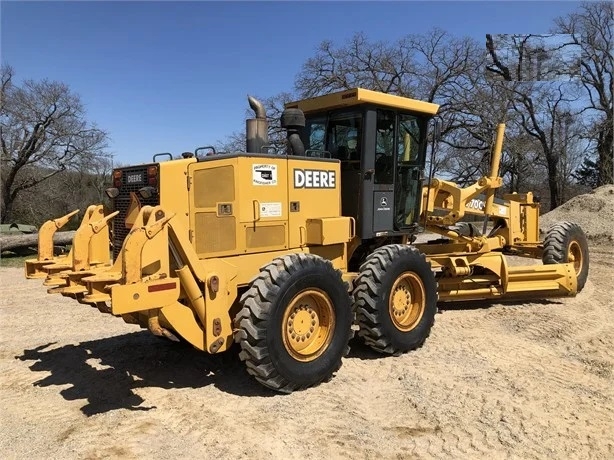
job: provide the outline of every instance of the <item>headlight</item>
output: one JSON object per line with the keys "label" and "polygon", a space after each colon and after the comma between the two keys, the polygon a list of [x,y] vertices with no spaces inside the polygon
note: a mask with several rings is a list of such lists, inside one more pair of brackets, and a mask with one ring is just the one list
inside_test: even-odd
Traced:
{"label": "headlight", "polygon": [[111,199],[113,199],[119,195],[119,189],[114,187],[113,187],[105,190],[106,195]]}
{"label": "headlight", "polygon": [[138,190],[139,193],[142,198],[145,199],[151,198],[153,196],[157,193],[157,190],[153,187],[147,186]]}

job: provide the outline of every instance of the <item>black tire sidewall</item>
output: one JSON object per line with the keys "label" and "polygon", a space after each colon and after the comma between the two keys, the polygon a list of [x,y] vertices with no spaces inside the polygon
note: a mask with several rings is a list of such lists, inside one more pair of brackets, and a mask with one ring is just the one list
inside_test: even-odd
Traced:
{"label": "black tire sidewall", "polygon": [[470,237],[477,237],[481,236],[481,232],[473,223],[465,222],[460,222],[456,224],[455,229],[453,226],[453,230],[457,231],[461,236]]}
{"label": "black tire sidewall", "polygon": [[[324,261],[317,261],[313,265],[290,275],[280,287],[280,291],[271,305],[270,320],[267,325],[267,334],[266,341],[270,359],[279,373],[287,380],[293,382],[300,382],[301,386],[307,387],[317,383],[330,376],[339,366],[340,361],[346,349],[351,329],[352,318],[350,298],[336,271]],[[282,324],[285,310],[294,297],[302,291],[314,288],[319,289],[326,293],[332,302],[335,318],[335,325],[332,339],[327,349],[315,360],[308,362],[298,361],[288,353],[283,343],[282,334]]]}
{"label": "black tire sidewall", "polygon": [[[409,252],[393,260],[383,277],[377,302],[378,302],[379,321],[394,349],[401,352],[410,350],[421,344],[429,334],[432,326],[437,309],[437,288],[435,279],[430,267],[418,253]],[[425,309],[418,325],[409,331],[405,332],[398,329],[390,316],[389,303],[392,287],[399,276],[406,272],[413,272],[421,279],[424,289]]]}
{"label": "black tire sidewall", "polygon": [[569,250],[573,242],[578,244],[582,253],[582,269],[577,275],[577,281],[578,291],[582,290],[587,280],[589,265],[588,244],[583,232],[577,225],[572,225],[565,234],[564,241],[564,246],[563,263],[569,263]]}
{"label": "black tire sidewall", "polygon": [[578,244],[582,253],[583,263],[581,271],[577,275],[577,289],[579,293],[583,289],[588,277],[590,259],[589,261],[588,241],[583,231],[577,224],[564,222],[564,223],[555,224],[548,232],[547,241],[550,234],[558,233],[562,233],[562,247],[560,252],[556,246],[556,243],[550,243],[544,252],[548,251],[554,260],[546,260],[542,257],[543,264],[562,263],[569,263],[569,250],[574,241]]}

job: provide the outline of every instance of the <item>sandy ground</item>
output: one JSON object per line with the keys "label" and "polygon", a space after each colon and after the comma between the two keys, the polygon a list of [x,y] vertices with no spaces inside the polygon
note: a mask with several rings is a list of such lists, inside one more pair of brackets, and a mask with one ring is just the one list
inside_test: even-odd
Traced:
{"label": "sandy ground", "polygon": [[273,394],[249,378],[234,352],[212,357],[182,345],[164,342],[116,318],[62,297],[47,295],[39,280],[24,280],[20,269],[0,268],[0,401],[0,458],[285,458],[310,459],[335,458],[614,458],[614,297],[611,289],[614,278],[614,249],[592,245],[590,278],[582,294],[570,299],[507,304],[493,303],[442,309],[423,349],[398,357],[380,357],[357,342],[334,380],[309,390],[288,395]]}

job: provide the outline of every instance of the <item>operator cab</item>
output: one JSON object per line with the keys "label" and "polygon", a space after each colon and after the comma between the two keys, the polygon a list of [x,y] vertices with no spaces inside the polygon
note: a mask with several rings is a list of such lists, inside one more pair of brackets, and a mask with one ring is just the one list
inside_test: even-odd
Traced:
{"label": "operator cab", "polygon": [[364,240],[379,237],[392,237],[417,233],[421,202],[421,193],[426,153],[427,124],[438,110],[438,105],[402,97],[361,89],[353,89],[345,91],[286,104],[286,108],[298,108],[304,112],[306,122],[301,137],[306,150],[306,155],[330,157],[341,161],[342,211],[344,216],[354,217],[357,222],[357,235]]}

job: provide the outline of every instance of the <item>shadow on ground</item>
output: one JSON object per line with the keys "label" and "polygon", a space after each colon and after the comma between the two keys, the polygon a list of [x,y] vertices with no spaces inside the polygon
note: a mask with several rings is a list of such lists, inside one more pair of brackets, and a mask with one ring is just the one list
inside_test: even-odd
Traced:
{"label": "shadow on ground", "polygon": [[350,351],[347,358],[351,359],[354,358],[362,360],[367,360],[384,359],[390,355],[380,353],[374,350],[369,346],[365,344],[361,338],[356,335],[349,341]]}
{"label": "shadow on ground", "polygon": [[186,388],[201,388],[211,384],[223,391],[243,396],[271,396],[277,394],[266,389],[247,374],[234,349],[218,355],[211,355],[199,351],[186,344],[161,341],[147,332],[138,332],[54,348],[52,343],[25,350],[17,359],[24,361],[34,361],[29,367],[33,372],[46,371],[52,374],[34,383],[35,386],[72,385],[59,393],[67,400],[86,399],[87,403],[81,409],[84,414],[89,416],[118,409],[149,410],[156,407],[144,404],[145,400],[133,391],[138,388],[155,387],[167,389]]}
{"label": "shadow on ground", "polygon": [[530,303],[532,304],[557,306],[565,304],[562,300],[554,299],[532,299],[516,300],[512,299],[508,300],[496,299],[494,300],[491,299],[487,300],[462,301],[446,302],[442,302],[438,303],[438,312],[443,313],[448,310],[473,310],[486,309],[501,305],[507,308],[516,308],[521,309],[525,307],[525,303]]}

